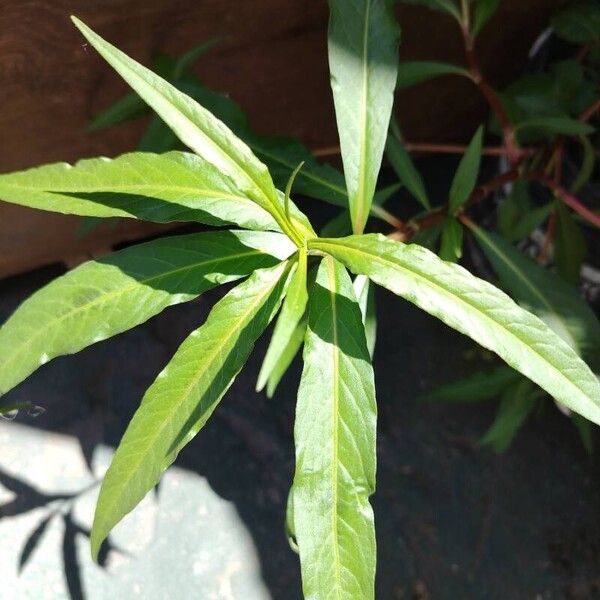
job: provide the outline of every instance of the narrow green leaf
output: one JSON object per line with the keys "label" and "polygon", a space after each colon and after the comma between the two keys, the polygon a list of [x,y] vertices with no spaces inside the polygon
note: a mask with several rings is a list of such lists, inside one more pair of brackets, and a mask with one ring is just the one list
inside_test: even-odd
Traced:
{"label": "narrow green leaf", "polygon": [[321,263],[315,284],[310,293],[308,325],[304,353],[304,368],[299,390],[295,425],[296,469],[293,486],[294,522],[301,563],[304,597],[308,600],[327,598],[358,598],[366,600],[374,598],[375,554],[375,536],[373,514],[368,499],[375,489],[376,437],[376,411],[374,378],[362,325],[361,313],[353,291],[352,283],[344,268],[328,256]]}
{"label": "narrow green leaf", "polygon": [[278,361],[284,350],[288,345],[304,314],[308,300],[307,287],[307,254],[305,248],[298,250],[298,259],[296,268],[291,278],[284,302],[274,330],[273,335],[259,374],[256,386],[256,391],[261,391],[267,383]]}
{"label": "narrow green leaf", "polygon": [[[286,234],[298,243],[298,233],[284,215],[283,206],[266,166],[258,160],[247,145],[234,135],[229,128],[191,98],[166,81],[138,63],[104,40],[78,19],[72,16],[74,23],[88,41],[101,55],[154,110],[169,126],[180,140],[231,180],[238,189],[272,215]],[[315,235],[305,217],[295,209],[294,222],[304,235]]]}
{"label": "narrow green leaf", "polygon": [[110,127],[142,116],[146,112],[147,107],[138,95],[134,93],[129,93],[113,104],[92,118],[87,127],[87,131],[91,132]]}
{"label": "narrow green leaf", "polygon": [[547,219],[552,209],[552,202],[539,207],[534,207],[529,192],[528,182],[522,181],[516,181],[512,186],[509,195],[503,199],[498,207],[497,216],[497,224],[498,230],[508,241],[517,242],[527,237]]}
{"label": "narrow green leaf", "polygon": [[426,210],[430,210],[430,204],[423,180],[420,174],[416,168],[410,156],[402,144],[393,135],[388,135],[386,146],[386,155],[399,179],[405,185],[408,190],[420,203]]}
{"label": "narrow green leaf", "polygon": [[353,282],[353,287],[361,312],[363,325],[365,332],[365,336],[370,357],[373,358],[376,343],[377,333],[377,318],[375,300],[375,289],[368,277],[361,275],[357,275]]}
{"label": "narrow green leaf", "polygon": [[307,321],[304,317],[294,330],[287,344],[281,352],[272,370],[266,385],[266,394],[269,399],[273,397],[280,381],[286,372],[302,346],[304,339],[307,326]]}
{"label": "narrow green leaf", "polygon": [[460,222],[456,218],[450,217],[444,221],[444,223],[441,235],[441,243],[439,256],[443,260],[451,262],[456,262],[462,257],[463,233],[463,228]]}
{"label": "narrow green leaf", "polygon": [[474,8],[474,16],[472,30],[474,36],[478,35],[489,20],[496,12],[501,4],[501,0],[476,0]]}
{"label": "narrow green leaf", "polygon": [[176,80],[183,76],[193,65],[197,60],[215,46],[221,39],[220,37],[212,37],[192,48],[189,50],[175,61],[172,77]]}
{"label": "narrow green leaf", "polygon": [[574,219],[570,211],[561,201],[556,201],[555,206],[557,220],[555,241],[554,248],[554,260],[558,272],[563,279],[575,286],[580,285],[581,275],[581,270],[583,262],[587,253],[586,242],[580,227]]}
{"label": "narrow green leaf", "polygon": [[449,212],[456,215],[462,208],[469,198],[475,187],[478,177],[482,151],[483,127],[480,127],[475,134],[459,164],[457,171],[453,180],[449,194]]}
{"label": "narrow green leaf", "polygon": [[590,124],[574,119],[567,117],[550,116],[546,117],[539,117],[526,120],[520,122],[514,127],[517,132],[528,130],[540,131],[547,134],[556,135],[571,135],[575,136],[588,135],[594,132],[595,128]]}
{"label": "narrow green leaf", "polygon": [[521,381],[511,386],[505,391],[493,424],[479,442],[483,445],[491,445],[496,452],[501,453],[507,450],[528,416],[532,413],[539,398],[539,392],[530,381],[523,379]]}
{"label": "narrow green leaf", "polygon": [[392,110],[393,94],[396,83],[398,59],[397,54],[399,32],[389,0],[329,0],[330,14],[328,45],[331,80],[351,215],[354,231],[359,234],[364,228],[369,214],[379,172]]}
{"label": "narrow green leaf", "polygon": [[521,379],[521,375],[509,367],[501,366],[491,371],[479,372],[459,380],[454,381],[439,387],[421,397],[421,401],[441,403],[467,403],[484,401],[493,399],[500,395],[510,385]]}
{"label": "narrow green leaf", "polygon": [[128,217],[155,222],[194,221],[212,225],[234,224],[253,229],[278,229],[278,225],[269,213],[241,194],[230,181],[214,167],[201,158],[191,153],[171,152],[160,155],[136,152],[125,154],[113,160],[102,158],[81,160],[73,166],[66,163],[58,163],[7,174],[0,175],[0,199],[27,207],[68,214],[98,217]]}
{"label": "narrow green leaf", "polygon": [[600,324],[593,312],[576,289],[547,269],[545,269],[521,253],[509,243],[493,233],[485,231],[469,221],[468,226],[500,279],[501,285],[520,305],[537,315],[581,356],[592,361],[600,359]]}
{"label": "narrow green leaf", "polygon": [[0,395],[5,394],[39,367],[55,357],[76,352],[92,344],[134,327],[160,312],[168,306],[191,300],[212,287],[248,275],[255,269],[272,265],[292,252],[294,247],[285,236],[273,233],[219,231],[169,237],[134,246],[95,261],[88,262],[52,282],[24,302],[0,329]]}
{"label": "narrow green leaf", "polygon": [[593,175],[596,163],[596,152],[589,138],[585,136],[580,136],[580,140],[583,150],[583,157],[580,169],[576,178],[571,187],[571,191],[576,194],[588,183]]}
{"label": "narrow green leaf", "polygon": [[202,428],[246,361],[257,339],[267,326],[279,306],[289,266],[286,262],[272,268],[255,271],[249,279],[236,287],[214,306],[206,322],[185,340],[172,359],[146,393],[124,435],[102,484],[95,514],[91,537],[92,555],[96,557],[101,544],[115,525],[140,502],[159,480],[162,474],[175,459],[178,453]]}
{"label": "narrow green leaf", "polygon": [[398,75],[396,88],[400,90],[414,86],[424,82],[441,76],[456,75],[469,78],[471,77],[468,71],[460,66],[451,64],[431,61],[401,61],[398,68]]}
{"label": "narrow green leaf", "polygon": [[466,334],[484,347],[496,353],[511,366],[536,383],[569,408],[600,424],[600,381],[570,347],[538,318],[521,308],[502,292],[490,284],[473,276],[462,267],[442,261],[434,254],[424,248],[387,239],[380,235],[364,235],[338,239],[323,239],[310,241],[309,248],[330,254],[347,265],[354,273],[367,275],[376,283],[405,298],[460,332]]}

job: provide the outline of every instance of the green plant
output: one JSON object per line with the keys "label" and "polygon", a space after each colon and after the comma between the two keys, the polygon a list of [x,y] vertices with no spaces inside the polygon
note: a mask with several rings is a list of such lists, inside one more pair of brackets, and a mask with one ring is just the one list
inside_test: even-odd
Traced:
{"label": "green plant", "polygon": [[[458,260],[462,255],[465,231],[470,234],[497,276],[499,285],[519,303],[542,319],[597,371],[600,367],[600,323],[579,292],[582,263],[587,253],[587,239],[600,225],[599,213],[575,196],[586,191],[585,187],[594,176],[597,159],[597,133],[592,124],[600,109],[598,94],[600,82],[600,7],[594,2],[575,4],[554,15],[550,24],[557,38],[574,46],[571,58],[554,61],[542,71],[524,75],[499,93],[490,86],[480,66],[476,50],[477,37],[501,3],[497,0],[474,0],[457,6],[450,1],[414,1],[445,13],[456,20],[463,37],[466,66],[421,60],[399,64],[398,87],[405,88],[439,76],[459,76],[469,79],[487,101],[491,112],[489,134],[500,137],[501,145],[482,147],[481,127],[467,148],[454,145],[405,143],[395,123],[387,147],[388,158],[405,187],[428,211],[403,224],[396,234],[399,240],[420,240],[438,248],[439,255],[446,260]],[[528,415],[533,413],[545,396],[538,387],[528,384],[512,370],[500,367],[492,373],[477,373],[427,394],[423,399],[438,402],[459,402],[502,398],[495,422],[481,441],[503,452]],[[429,211],[427,193],[409,153],[465,153],[446,203]],[[483,153],[501,158],[505,163],[494,177],[477,185],[480,159]],[[588,451],[592,449],[591,423],[574,414],[573,420]],[[487,231],[466,216],[466,210],[476,205],[485,216],[487,222],[497,231]],[[530,244],[523,244],[536,229],[542,229],[538,252],[532,261]],[[497,200],[499,191],[509,184],[511,190],[493,207],[489,201]]]}
{"label": "green plant", "polygon": [[[375,570],[375,531],[369,497],[375,489],[376,411],[374,377],[369,350],[372,346],[371,282],[387,288],[488,348],[569,408],[600,424],[600,383],[576,352],[542,321],[519,306],[497,288],[418,245],[363,232],[372,204],[388,131],[396,82],[398,29],[387,1],[331,1],[329,44],[334,96],[354,234],[346,237],[319,237],[290,197],[292,188],[322,185],[343,204],[347,196],[327,183],[336,175],[309,159],[303,167],[297,163],[282,192],[277,189],[265,165],[228,127],[184,93],[123,54],[74,17],[83,35],[194,153],[173,151],[162,154],[135,152],[111,159],[84,160],[75,165],[57,164],[0,176],[0,197],[16,204],[85,216],[139,218],[158,222],[186,221],[217,225],[236,225],[251,231],[224,230],[169,237],[139,245],[85,264],[48,285],[21,305],[0,330],[0,394],[5,394],[43,364],[57,356],[72,353],[143,322],[170,305],[191,300],[211,287],[248,277],[216,303],[205,323],[188,337],[146,393],[119,446],[102,485],[91,534],[92,553],[96,556],[111,529],[153,488],[181,449],[200,431],[246,361],[256,341],[281,308],[260,378],[262,384],[282,370],[293,349],[304,343],[304,368],[299,389],[295,429],[296,471],[288,505],[288,528],[299,549],[305,597],[373,598]],[[453,197],[457,203],[471,185],[477,152],[473,150],[459,171]]]}

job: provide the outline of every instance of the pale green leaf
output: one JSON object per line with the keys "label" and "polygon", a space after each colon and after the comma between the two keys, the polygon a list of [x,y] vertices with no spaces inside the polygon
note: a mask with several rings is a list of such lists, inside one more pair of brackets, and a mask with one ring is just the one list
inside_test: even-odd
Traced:
{"label": "pale green leaf", "polygon": [[457,262],[462,257],[463,233],[463,228],[460,222],[456,218],[450,217],[445,220],[442,230],[440,250],[439,255],[442,260],[453,262]]}
{"label": "pale green leaf", "polygon": [[357,598],[368,600],[374,598],[375,554],[375,537],[373,513],[368,500],[375,487],[376,443],[376,411],[374,378],[362,325],[361,315],[350,278],[343,267],[328,256],[321,263],[315,284],[310,293],[308,325],[304,353],[304,368],[299,390],[295,425],[296,467],[293,486],[294,522],[301,563],[304,595],[307,600],[330,598]]}
{"label": "pale green leaf", "polygon": [[471,77],[468,71],[460,66],[451,64],[431,61],[402,61],[399,65],[398,70],[397,89],[404,89],[441,76],[456,75],[469,78]]}
{"label": "pale green leaf", "polygon": [[510,385],[521,379],[521,375],[509,367],[501,365],[492,371],[478,372],[464,378],[449,383],[439,387],[421,397],[422,401],[441,403],[467,403],[484,401],[496,398]]}
{"label": "pale green leaf", "polygon": [[256,386],[256,391],[261,391],[267,383],[284,350],[288,345],[295,331],[305,312],[308,299],[307,288],[307,254],[305,248],[299,250],[297,264],[286,293],[281,312],[277,320],[273,335],[259,374]]}
{"label": "pale green leaf", "polygon": [[389,0],[329,0],[330,14],[328,45],[331,80],[351,215],[354,231],[359,234],[363,230],[369,214],[380,168],[391,115],[398,62],[397,51],[399,32]]}
{"label": "pale green leaf", "polygon": [[88,262],[52,282],[25,301],[0,329],[0,395],[7,392],[39,367],[55,357],[76,352],[92,344],[134,327],[160,312],[168,306],[191,300],[212,287],[248,275],[255,269],[272,265],[292,252],[294,247],[284,235],[273,233],[219,231],[169,237],[134,246],[95,261]]}
{"label": "pale green leaf", "polygon": [[393,135],[389,135],[387,139],[386,148],[386,155],[399,179],[405,185],[408,190],[421,204],[426,210],[430,210],[430,204],[423,180],[420,174],[416,168],[410,156],[402,144]]}
{"label": "pale green leaf", "polygon": [[323,239],[311,241],[309,248],[330,254],[347,265],[355,274],[365,274],[378,284],[405,298],[483,346],[496,353],[511,366],[536,383],[569,408],[600,424],[600,382],[570,346],[552,331],[543,321],[521,308],[502,292],[487,282],[475,277],[460,266],[442,261],[434,254],[424,248],[387,239],[380,235],[364,235],[338,239]]}
{"label": "pale green leaf", "polygon": [[475,187],[477,181],[481,159],[482,151],[483,129],[481,126],[475,134],[461,160],[450,189],[449,196],[449,212],[456,215],[462,208],[469,198]]}
{"label": "pale green leaf", "polygon": [[479,442],[483,445],[491,445],[496,452],[501,453],[507,450],[527,418],[535,409],[540,393],[530,381],[523,379],[508,388],[504,393],[496,416],[493,424]]}
{"label": "pale green leaf", "polygon": [[537,315],[581,356],[591,361],[600,359],[600,324],[593,312],[575,288],[568,284],[555,274],[526,257],[509,243],[493,233],[485,231],[472,223],[467,224],[499,277],[502,287],[522,306]]}
{"label": "pale green leaf", "polygon": [[58,163],[7,174],[0,175],[0,199],[27,207],[68,214],[98,217],[127,217],[156,222],[194,221],[212,225],[234,224],[253,229],[278,229],[278,225],[269,213],[241,194],[230,181],[213,166],[194,154],[175,151],[160,155],[138,152],[125,154],[114,159],[99,158],[82,160],[72,166],[66,163]]}
{"label": "pale green leaf", "polygon": [[[231,179],[237,189],[272,215],[286,234],[298,243],[299,237],[314,234],[304,215],[295,210],[292,225],[285,216],[281,199],[276,190],[266,166],[258,160],[247,145],[234,135],[228,127],[190,97],[104,40],[78,19],[72,16],[74,23],[88,41],[101,55],[154,110],[169,126],[181,141]],[[297,234],[295,227],[303,233]]]}
{"label": "pale green leaf", "polygon": [[124,435],[102,484],[95,514],[91,537],[92,553],[96,557],[101,544],[115,525],[140,502],[159,480],[162,474],[175,459],[178,453],[202,428],[246,361],[257,339],[267,326],[279,305],[289,267],[285,262],[273,268],[255,271],[249,279],[236,287],[214,306],[206,322],[186,339],[146,393]]}
{"label": "pale green leaf", "polygon": [[308,321],[304,318],[297,326],[290,337],[288,342],[281,352],[270,374],[266,387],[266,394],[268,398],[272,398],[283,376],[286,372],[302,346],[304,339]]}

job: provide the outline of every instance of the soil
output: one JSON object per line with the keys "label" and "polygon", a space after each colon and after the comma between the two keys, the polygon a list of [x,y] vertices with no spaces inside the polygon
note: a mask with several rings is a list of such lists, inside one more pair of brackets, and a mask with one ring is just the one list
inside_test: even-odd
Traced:
{"label": "soil", "polygon": [[[551,406],[528,422],[509,451],[500,457],[476,444],[493,417],[495,404],[474,406],[433,406],[418,402],[420,393],[473,369],[482,362],[469,341],[405,302],[382,292],[377,297],[379,308],[379,336],[375,358],[379,407],[378,490],[373,499],[377,524],[378,546],[378,599],[509,599],[600,598],[600,476],[596,458],[587,456],[570,422]],[[274,401],[252,391],[268,337],[264,338],[203,432],[179,455],[178,466],[201,473],[220,496],[235,503],[259,550],[264,580],[275,599],[301,598],[297,558],[289,548],[283,530],[286,495],[293,471],[292,429],[295,395],[300,366],[296,363],[283,381]],[[77,436],[86,456],[99,441],[115,446],[145,389],[191,329],[201,324],[220,292],[212,292],[189,304],[174,307],[141,327],[72,356],[52,361],[10,394],[7,400],[33,399],[47,409],[44,415],[26,424]],[[58,269],[48,269],[0,282],[0,317],[4,319],[19,302],[58,274]]]}

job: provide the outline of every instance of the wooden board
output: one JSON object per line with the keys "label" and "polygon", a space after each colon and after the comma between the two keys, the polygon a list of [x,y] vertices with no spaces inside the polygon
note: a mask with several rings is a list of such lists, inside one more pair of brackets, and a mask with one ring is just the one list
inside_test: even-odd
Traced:
{"label": "wooden board", "polygon": [[[83,132],[90,117],[126,91],[125,85],[82,39],[67,17],[74,13],[123,50],[146,64],[159,52],[179,55],[199,42],[219,34],[223,40],[195,67],[198,74],[209,87],[227,92],[245,108],[255,129],[261,133],[297,136],[315,150],[337,144],[326,58],[327,5],[325,1],[283,0],[55,0],[0,0],[0,171],[5,172],[47,162],[100,155],[113,156],[133,148],[145,124],[140,121],[93,134]],[[95,252],[101,242],[105,248],[125,237],[131,239],[155,230],[128,224],[101,237],[77,238],[78,220],[0,206],[0,277],[78,254]],[[485,114],[485,104],[468,82],[446,78],[403,93],[397,104],[407,137],[416,141],[444,141],[465,139]],[[502,86],[523,66],[530,44],[546,24],[553,9],[568,0],[506,0],[481,47],[483,62],[492,82]],[[443,15],[416,7],[401,5],[398,16],[403,27],[402,57],[462,61],[461,43],[454,23]]]}

